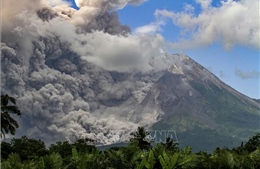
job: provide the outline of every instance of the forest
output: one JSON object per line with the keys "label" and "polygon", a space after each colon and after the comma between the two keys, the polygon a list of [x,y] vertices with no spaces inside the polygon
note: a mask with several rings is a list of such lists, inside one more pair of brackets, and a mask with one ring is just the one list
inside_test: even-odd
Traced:
{"label": "forest", "polygon": [[[88,139],[80,139],[73,143],[69,143],[68,141],[58,142],[47,147],[43,141],[24,136],[20,138],[14,138],[9,142],[1,140],[1,169],[10,169],[66,169],[187,169],[191,168],[210,169],[260,169],[260,133],[256,133],[254,136],[250,137],[248,141],[238,146],[231,149],[223,147],[217,147],[210,153],[202,151],[197,152],[193,152],[189,145],[182,149],[173,139],[168,138],[163,142],[153,144],[153,140],[146,139],[150,132],[143,127],[139,127],[136,131],[131,133],[129,142],[127,146],[116,146],[103,150],[100,149],[93,144],[94,140]],[[21,114],[15,102],[15,99],[7,95],[1,95],[1,138],[8,134],[15,135],[15,131],[19,126],[11,115],[16,115],[20,116]]]}

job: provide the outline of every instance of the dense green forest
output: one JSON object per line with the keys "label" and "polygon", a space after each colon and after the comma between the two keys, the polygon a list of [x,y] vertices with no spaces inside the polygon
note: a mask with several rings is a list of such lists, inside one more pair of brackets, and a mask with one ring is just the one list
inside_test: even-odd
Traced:
{"label": "dense green forest", "polygon": [[[201,151],[194,153],[189,146],[182,148],[171,138],[167,138],[165,142],[153,144],[153,140],[146,139],[150,132],[143,127],[138,127],[138,129],[130,135],[131,138],[127,146],[121,147],[116,146],[105,150],[101,150],[93,145],[93,140],[89,139],[80,139],[73,143],[69,143],[68,141],[58,142],[47,147],[43,141],[24,136],[20,138],[14,138],[9,142],[1,141],[1,169],[57,169],[101,169],[187,169],[191,168],[208,169],[260,169],[260,133],[254,134],[246,143],[232,149],[224,148],[215,148],[213,152],[209,153]],[[16,121],[9,114],[21,115],[21,114],[15,103],[15,99],[6,95],[1,95],[1,135],[10,134],[15,135],[15,129],[19,127]]]}
{"label": "dense green forest", "polygon": [[1,142],[1,169],[18,169],[22,168],[27,169],[58,169],[62,168],[71,169],[184,169],[189,168],[212,169],[260,169],[260,133],[257,134],[249,139],[245,144],[232,149],[222,148],[217,148],[211,153],[202,152],[194,153],[189,146],[182,149],[171,139],[168,137],[165,143],[158,143],[153,146],[151,144],[152,142],[143,138],[150,132],[145,131],[143,127],[140,127],[134,134],[128,145],[124,147],[114,147],[104,150],[100,150],[91,144],[91,140],[87,139],[81,139],[76,142],[71,144],[67,141],[55,143],[46,148],[45,143],[43,141],[25,137],[19,138],[15,138],[8,142]]}

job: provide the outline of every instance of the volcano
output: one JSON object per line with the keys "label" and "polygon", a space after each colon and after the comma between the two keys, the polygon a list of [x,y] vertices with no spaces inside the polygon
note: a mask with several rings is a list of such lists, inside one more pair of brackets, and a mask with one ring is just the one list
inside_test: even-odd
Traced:
{"label": "volcano", "polygon": [[208,151],[217,146],[222,147],[232,147],[239,144],[251,135],[252,135],[259,131],[260,123],[260,118],[259,103],[252,99],[238,92],[218,79],[216,76],[190,58],[186,57],[182,59],[182,66],[174,65],[167,71],[163,75],[153,86],[142,103],[144,107],[155,103],[156,107],[159,107],[164,113],[162,116],[160,121],[153,125],[153,129],[172,129],[179,132],[179,141],[181,145],[191,145],[193,149],[198,151],[201,149]]}
{"label": "volcano", "polygon": [[152,124],[152,130],[157,131],[175,131],[175,137],[181,146],[190,145],[196,151],[203,150],[210,151],[215,147],[233,147],[239,145],[249,137],[259,131],[260,123],[260,119],[259,102],[240,93],[224,83],[205,68],[187,56],[179,55],[170,55],[175,59],[167,71],[158,72],[159,75],[158,80],[154,81],[148,90],[144,92],[141,100],[136,104],[132,101],[129,103],[131,97],[123,103],[128,105],[132,109],[127,111],[132,112],[132,117],[136,123],[140,123],[141,117],[146,116],[144,112],[157,112],[157,116],[153,118],[159,119],[156,123]]}
{"label": "volcano", "polygon": [[191,145],[194,150],[208,150],[212,147],[221,146],[231,147],[240,145],[240,143],[259,131],[259,100],[252,99],[236,91],[221,81],[216,76],[187,56],[179,54],[168,54],[166,42],[161,34],[132,34],[129,25],[121,25],[117,11],[131,4],[139,4],[145,0],[103,1],[96,1],[92,3],[82,3],[79,10],[73,9],[66,0],[53,3],[46,1],[22,1],[17,5],[12,5],[18,2],[11,0],[3,2],[3,12],[1,32],[1,92],[16,98],[17,105],[21,112],[21,118],[16,118],[19,125],[15,137],[25,136],[43,140],[47,145],[59,141],[68,141],[73,142],[81,138],[90,138],[102,145],[107,145],[129,140],[129,134],[141,126],[154,131],[175,131],[180,146]]}

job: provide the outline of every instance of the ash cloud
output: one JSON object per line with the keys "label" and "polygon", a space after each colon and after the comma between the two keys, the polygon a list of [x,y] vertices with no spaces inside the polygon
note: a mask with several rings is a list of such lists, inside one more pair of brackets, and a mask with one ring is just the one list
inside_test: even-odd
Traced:
{"label": "ash cloud", "polygon": [[49,8],[45,7],[37,11],[37,13],[38,17],[42,19],[44,21],[48,21],[52,19],[53,19],[53,18],[58,16],[58,14]]}
{"label": "ash cloud", "polygon": [[114,35],[120,34],[126,36],[131,32],[130,27],[126,25],[122,25],[120,24],[117,12],[114,12],[110,13],[106,12],[106,13],[93,19],[86,25],[82,26],[83,30],[87,30],[89,32],[96,30],[103,31],[109,34]]}
{"label": "ash cloud", "polygon": [[[136,0],[96,1],[77,1],[81,9],[77,10],[70,8],[68,3],[60,0],[54,1],[30,1],[26,0],[17,2],[13,0],[4,0],[3,5],[1,55],[1,84],[2,92],[9,94],[16,98],[18,106],[23,114],[21,119],[18,119],[20,125],[17,136],[26,135],[30,137],[40,138],[49,143],[65,139],[73,141],[73,138],[89,137],[103,144],[108,144],[140,125],[149,126],[157,121],[161,112],[155,112],[151,109],[144,112],[135,112],[133,108],[128,108],[142,100],[154,81],[160,77],[161,71],[167,68],[167,58],[161,53],[164,49],[164,39],[159,35],[131,35],[128,27],[120,24],[116,11],[128,4],[138,4],[144,1]],[[150,72],[157,72],[155,78],[150,77]],[[19,5],[13,7],[14,2]]]}

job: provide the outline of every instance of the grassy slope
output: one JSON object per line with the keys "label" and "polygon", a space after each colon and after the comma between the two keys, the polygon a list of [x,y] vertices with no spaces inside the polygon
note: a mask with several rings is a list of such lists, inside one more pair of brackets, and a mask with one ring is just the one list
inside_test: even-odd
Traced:
{"label": "grassy slope", "polygon": [[[208,111],[214,113],[213,116],[217,126],[216,130],[209,129],[208,125],[211,125],[206,123],[204,124],[198,123],[189,117],[183,117],[179,116],[178,120],[174,117],[161,121],[154,125],[154,128],[161,129],[176,129],[177,134],[180,145],[190,145],[196,151],[200,150],[211,151],[215,146],[224,147],[230,147],[239,146],[240,142],[248,139],[248,137],[254,134],[259,131],[260,118],[259,113],[259,108],[248,104],[249,103],[244,102],[225,89],[219,87],[212,83],[211,84],[191,83],[192,87],[203,97],[199,99],[203,102],[203,103]],[[177,125],[175,124],[180,125],[177,127],[172,127]]]}

